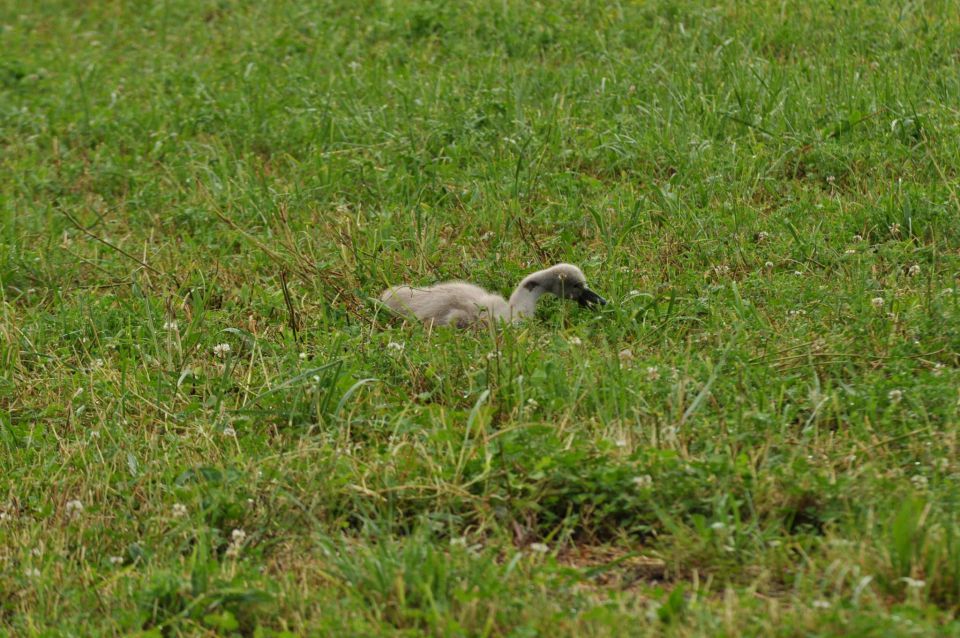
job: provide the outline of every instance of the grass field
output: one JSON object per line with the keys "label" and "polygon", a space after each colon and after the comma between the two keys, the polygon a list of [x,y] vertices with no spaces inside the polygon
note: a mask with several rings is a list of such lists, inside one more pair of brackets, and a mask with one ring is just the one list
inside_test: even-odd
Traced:
{"label": "grass field", "polygon": [[[354,2],[0,0],[0,636],[415,636],[856,636],[960,635],[960,14],[951,0],[544,2],[403,0]],[[560,260],[578,263],[610,304],[597,313],[550,299],[522,326],[486,331],[429,330],[390,318],[373,300],[387,284],[465,278],[505,294],[527,273]]]}

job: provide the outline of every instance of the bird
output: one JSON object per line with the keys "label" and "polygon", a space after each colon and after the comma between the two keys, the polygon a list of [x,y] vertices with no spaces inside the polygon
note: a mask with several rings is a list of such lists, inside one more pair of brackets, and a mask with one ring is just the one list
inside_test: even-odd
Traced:
{"label": "bird", "polygon": [[507,300],[478,286],[461,281],[449,281],[426,287],[403,285],[388,288],[380,295],[380,301],[396,313],[408,319],[416,319],[430,326],[452,326],[464,328],[483,322],[517,323],[534,314],[537,301],[545,293],[578,302],[580,306],[591,307],[607,304],[606,300],[587,286],[584,274],[576,265],[561,263],[526,276]]}

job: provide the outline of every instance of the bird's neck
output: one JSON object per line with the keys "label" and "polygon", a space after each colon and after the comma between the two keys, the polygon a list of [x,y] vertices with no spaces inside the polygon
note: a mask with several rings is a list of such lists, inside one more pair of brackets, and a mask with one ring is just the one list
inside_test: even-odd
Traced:
{"label": "bird's neck", "polygon": [[531,290],[524,287],[524,282],[521,283],[512,294],[509,300],[509,304],[512,315],[512,320],[517,320],[534,315],[537,302],[544,291],[540,286]]}

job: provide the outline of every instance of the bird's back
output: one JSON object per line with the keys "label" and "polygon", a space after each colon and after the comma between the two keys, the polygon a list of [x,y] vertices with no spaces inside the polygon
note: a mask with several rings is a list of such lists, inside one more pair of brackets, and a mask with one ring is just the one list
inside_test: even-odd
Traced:
{"label": "bird's back", "polygon": [[414,317],[426,323],[465,326],[490,317],[509,318],[509,307],[504,299],[472,284],[458,281],[451,281],[428,287],[398,286],[390,288],[381,295],[381,301],[397,313],[409,317]]}

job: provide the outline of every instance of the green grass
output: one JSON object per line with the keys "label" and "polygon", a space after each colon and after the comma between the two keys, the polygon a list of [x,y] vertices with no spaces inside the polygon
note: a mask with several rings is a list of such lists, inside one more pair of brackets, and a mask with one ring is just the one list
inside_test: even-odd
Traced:
{"label": "green grass", "polygon": [[[3,0],[0,14],[0,633],[13,636],[185,635],[685,636],[960,635],[960,197],[960,24],[951,1],[684,2],[273,2],[168,0],[154,3]],[[466,278],[506,294],[525,273],[558,261],[576,262],[611,304],[597,314],[552,300],[524,325],[490,332],[429,331],[391,319],[372,301],[387,284]]]}

